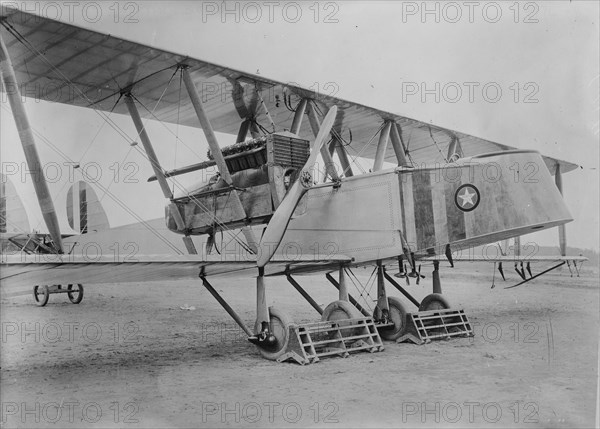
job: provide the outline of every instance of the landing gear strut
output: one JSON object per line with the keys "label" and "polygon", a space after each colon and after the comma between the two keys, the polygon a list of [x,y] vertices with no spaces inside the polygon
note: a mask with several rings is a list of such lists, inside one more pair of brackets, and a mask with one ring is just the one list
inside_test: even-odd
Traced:
{"label": "landing gear strut", "polygon": [[428,295],[424,298],[419,306],[419,311],[424,311],[446,309],[450,308],[450,305],[446,298],[442,295],[441,284],[439,274],[439,261],[433,261],[434,269],[432,273],[433,289],[433,293]]}
{"label": "landing gear strut", "polygon": [[249,329],[241,318],[223,298],[219,294],[202,273],[200,277],[205,287],[215,298],[248,336],[248,340],[257,346],[262,356],[270,360],[275,360],[285,353],[289,342],[289,327],[291,322],[288,316],[282,311],[274,307],[267,307],[264,279],[264,271],[261,269],[257,278],[257,318],[254,327],[254,332]]}
{"label": "landing gear strut", "polygon": [[274,307],[268,307],[270,322],[261,322],[261,327],[259,332],[258,329],[256,335],[248,338],[248,340],[257,346],[259,351],[264,358],[271,360],[275,360],[286,352],[289,341],[289,327],[291,323],[286,313]]}
{"label": "landing gear strut", "polygon": [[377,267],[377,291],[378,301],[373,313],[373,317],[376,323],[378,323],[378,328],[381,338],[385,340],[394,341],[404,334],[406,326],[406,316],[407,312],[399,299],[395,297],[388,297],[385,288],[385,281],[386,275],[385,268],[379,260]]}
{"label": "landing gear strut", "polygon": [[275,360],[285,353],[289,340],[289,325],[291,324],[288,316],[282,311],[274,307],[267,307],[266,292],[264,281],[264,268],[259,268],[259,274],[257,278],[257,317],[254,329],[256,335],[249,337],[249,341],[257,346],[262,356],[270,360]]}

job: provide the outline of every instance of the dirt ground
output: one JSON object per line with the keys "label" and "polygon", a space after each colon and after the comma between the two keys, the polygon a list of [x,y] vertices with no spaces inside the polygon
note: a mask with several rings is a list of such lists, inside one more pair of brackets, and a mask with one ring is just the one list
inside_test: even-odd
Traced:
{"label": "dirt ground", "polygon": [[[35,307],[31,296],[9,296],[15,291],[2,291],[1,403],[3,427],[434,427],[592,427],[596,425],[598,376],[599,292],[598,268],[587,267],[580,278],[570,278],[568,270],[551,273],[521,287],[506,290],[502,287],[517,282],[514,271],[506,283],[496,280],[497,287],[490,289],[492,273],[491,264],[465,264],[453,270],[442,268],[442,285],[453,307],[464,309],[474,326],[475,336],[421,345],[387,343],[381,353],[356,353],[345,359],[336,357],[305,366],[264,360],[198,280],[163,283],[87,285],[83,302],[75,306],[63,295],[52,295],[46,308]],[[289,313],[296,322],[317,320],[318,315],[284,279],[269,279],[267,285],[268,301]],[[213,284],[250,325],[255,313],[254,279],[215,278]],[[321,276],[297,277],[306,290],[324,305],[336,299],[336,290]],[[430,275],[420,285],[407,288],[420,300],[430,291]],[[371,272],[357,269],[358,277],[365,282]],[[403,298],[409,311],[415,309]],[[352,284],[349,292],[358,295]]]}

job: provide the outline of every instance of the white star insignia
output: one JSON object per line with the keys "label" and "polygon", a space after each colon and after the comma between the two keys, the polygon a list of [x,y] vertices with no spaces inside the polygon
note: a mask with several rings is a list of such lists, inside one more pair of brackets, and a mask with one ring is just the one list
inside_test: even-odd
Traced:
{"label": "white star insignia", "polygon": [[469,189],[465,187],[465,190],[463,194],[457,196],[462,199],[462,204],[460,205],[464,208],[467,204],[474,205],[473,198],[476,194],[477,193],[469,193]]}

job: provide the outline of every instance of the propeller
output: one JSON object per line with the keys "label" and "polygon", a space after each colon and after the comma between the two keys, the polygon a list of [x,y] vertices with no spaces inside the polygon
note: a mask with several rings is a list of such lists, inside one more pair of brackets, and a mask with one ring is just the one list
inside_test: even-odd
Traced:
{"label": "propeller", "polygon": [[312,145],[309,158],[300,173],[297,179],[275,212],[266,228],[259,245],[259,256],[257,261],[257,265],[260,269],[268,263],[278,247],[284,235],[290,220],[297,205],[302,197],[313,184],[313,175],[312,170],[322,147],[329,135],[337,114],[337,108],[334,104],[329,110],[322,123],[318,133]]}
{"label": "propeller", "polygon": [[414,252],[411,252],[409,261],[411,266],[411,271],[407,276],[412,278],[416,278],[416,283],[418,286],[421,278],[425,279],[425,276],[420,274],[421,269],[421,265],[419,263],[418,270],[417,272],[417,265],[416,265]]}
{"label": "propeller", "polygon": [[418,269],[417,271],[416,266],[417,265],[413,266],[413,267],[412,271],[408,274],[408,277],[416,278],[416,284],[419,285],[420,283],[420,279],[423,278],[424,280],[425,276],[421,274],[421,264],[419,264]]}
{"label": "propeller", "polygon": [[420,281],[421,278],[425,279],[425,276],[421,274],[421,264],[419,264],[418,269],[416,280],[417,285],[419,285]]}
{"label": "propeller", "polygon": [[521,262],[520,270],[518,267],[516,261],[514,267],[515,269],[515,270],[519,275],[522,279],[522,280],[526,280],[525,272],[523,267],[523,263]]}
{"label": "propeller", "polygon": [[410,285],[410,283],[408,275],[408,271],[406,270],[406,266],[404,262],[404,255],[400,254],[397,258],[398,260],[399,272],[394,275],[396,277],[400,278],[404,278],[406,281],[407,285]]}

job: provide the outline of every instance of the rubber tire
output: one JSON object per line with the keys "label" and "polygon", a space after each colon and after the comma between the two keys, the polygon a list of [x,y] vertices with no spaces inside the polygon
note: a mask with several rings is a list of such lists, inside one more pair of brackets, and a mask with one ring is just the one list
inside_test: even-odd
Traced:
{"label": "rubber tire", "polygon": [[448,301],[442,294],[437,293],[433,293],[426,296],[422,301],[419,307],[419,311],[427,311],[434,310],[447,309],[451,307]]}
{"label": "rubber tire", "polygon": [[[49,294],[49,289],[47,285],[42,286],[41,288],[42,292],[38,293],[40,286],[36,285],[33,289],[33,294],[36,305],[41,307],[45,306],[48,302],[50,293]],[[42,298],[40,300],[39,297],[41,294]]]}
{"label": "rubber tire", "polygon": [[[346,319],[359,318],[363,317],[362,313],[348,301],[341,300],[337,300],[330,303],[324,310],[321,317],[321,321],[334,321]],[[348,329],[342,331],[344,337],[358,335],[360,332],[360,327],[355,329],[347,330]],[[347,324],[340,324],[339,326],[349,325]]]}
{"label": "rubber tire", "polygon": [[388,297],[389,315],[392,322],[394,322],[394,329],[384,329],[378,330],[380,336],[383,340],[390,341],[394,341],[401,337],[405,333],[407,325],[406,318],[407,312],[399,298],[395,297]]}
{"label": "rubber tire", "polygon": [[[258,346],[260,354],[265,358],[269,360],[275,360],[285,353],[286,353],[289,342],[289,325],[292,323],[286,313],[274,307],[269,307],[270,323],[270,329],[272,334],[276,337],[278,342],[276,350],[268,350]],[[258,328],[255,326],[255,333],[258,333]]]}
{"label": "rubber tire", "polygon": [[[68,292],[67,294],[70,301],[74,304],[78,304],[82,301],[84,293],[84,292],[82,284],[77,284],[78,288],[78,292]],[[72,284],[68,284],[68,291],[72,290]],[[77,293],[76,297],[75,293]]]}
{"label": "rubber tire", "polygon": [[333,321],[345,319],[355,318],[362,317],[362,314],[350,303],[346,301],[341,300],[337,300],[330,303],[324,310],[321,317],[321,321]]}

